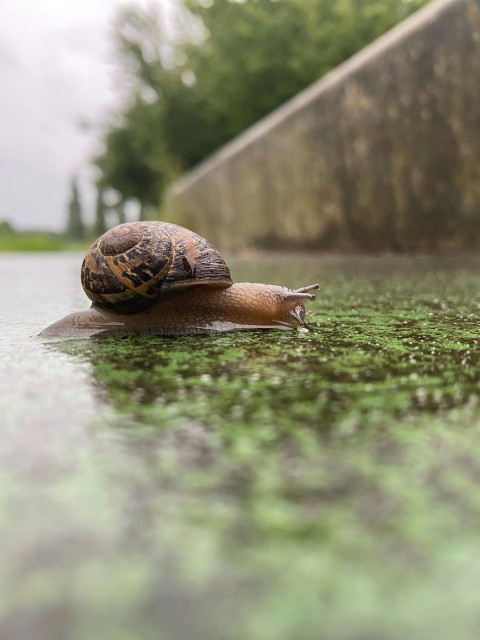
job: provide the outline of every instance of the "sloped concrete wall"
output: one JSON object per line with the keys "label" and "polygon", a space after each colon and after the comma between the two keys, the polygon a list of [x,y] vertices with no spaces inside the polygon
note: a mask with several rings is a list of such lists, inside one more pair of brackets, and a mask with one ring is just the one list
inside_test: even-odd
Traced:
{"label": "sloped concrete wall", "polygon": [[360,250],[450,250],[480,248],[480,0],[436,0],[228,144],[176,183],[170,193],[169,210],[176,222],[196,230],[223,249],[239,249],[247,246]]}

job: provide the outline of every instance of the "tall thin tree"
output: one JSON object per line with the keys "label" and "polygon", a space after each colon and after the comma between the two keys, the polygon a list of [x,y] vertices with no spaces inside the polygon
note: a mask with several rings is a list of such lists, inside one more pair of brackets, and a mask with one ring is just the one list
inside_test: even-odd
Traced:
{"label": "tall thin tree", "polygon": [[125,206],[126,208],[126,203],[122,198],[117,204],[115,208],[115,211],[117,215],[118,224],[122,224],[126,222],[127,220]]}
{"label": "tall thin tree", "polygon": [[82,216],[82,208],[80,200],[79,190],[77,180],[75,176],[73,176],[71,181],[70,194],[70,198],[68,208],[68,217],[66,233],[68,237],[74,240],[83,240],[85,236],[85,228]]}
{"label": "tall thin tree", "polygon": [[106,219],[107,205],[105,201],[104,188],[100,185],[98,185],[97,190],[97,196],[95,214],[95,233],[97,237],[103,235],[106,231]]}

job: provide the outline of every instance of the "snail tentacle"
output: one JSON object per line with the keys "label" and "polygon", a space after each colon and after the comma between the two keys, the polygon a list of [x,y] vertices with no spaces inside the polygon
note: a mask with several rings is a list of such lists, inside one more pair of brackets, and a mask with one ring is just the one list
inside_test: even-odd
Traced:
{"label": "snail tentacle", "polygon": [[290,289],[284,293],[284,300],[288,301],[303,300],[315,300],[317,295],[307,292],[313,290],[320,288],[318,285],[309,285],[311,286],[300,289],[290,291]]}
{"label": "snail tentacle", "polygon": [[295,290],[298,293],[307,293],[314,290],[318,290],[320,289],[320,285],[318,284],[314,284],[299,288]]}

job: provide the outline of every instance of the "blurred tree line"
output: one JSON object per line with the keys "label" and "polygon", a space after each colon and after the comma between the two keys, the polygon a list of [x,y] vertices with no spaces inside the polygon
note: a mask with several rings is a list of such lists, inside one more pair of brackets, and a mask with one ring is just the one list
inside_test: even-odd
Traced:
{"label": "blurred tree line", "polygon": [[[427,2],[422,0],[179,0],[173,27],[167,33],[159,4],[122,6],[116,15],[113,30],[121,84],[125,89],[121,108],[111,119],[102,136],[103,152],[94,160],[99,172],[99,194],[112,189],[120,203],[131,200],[139,202],[139,217],[150,217],[159,205],[163,191],[170,181],[343,61]],[[102,229],[102,212],[97,205],[97,229]]]}

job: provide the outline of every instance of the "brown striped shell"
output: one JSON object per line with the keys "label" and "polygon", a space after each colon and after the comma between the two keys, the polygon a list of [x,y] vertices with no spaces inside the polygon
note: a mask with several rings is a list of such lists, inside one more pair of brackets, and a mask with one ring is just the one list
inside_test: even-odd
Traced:
{"label": "brown striped shell", "polygon": [[194,285],[207,285],[220,288],[230,287],[232,283],[229,270],[223,259],[215,248],[203,238],[189,230],[174,224],[153,221],[120,224],[101,236],[88,251],[83,262],[81,276],[83,288],[95,305],[121,313],[134,313],[150,306],[169,291]]}

